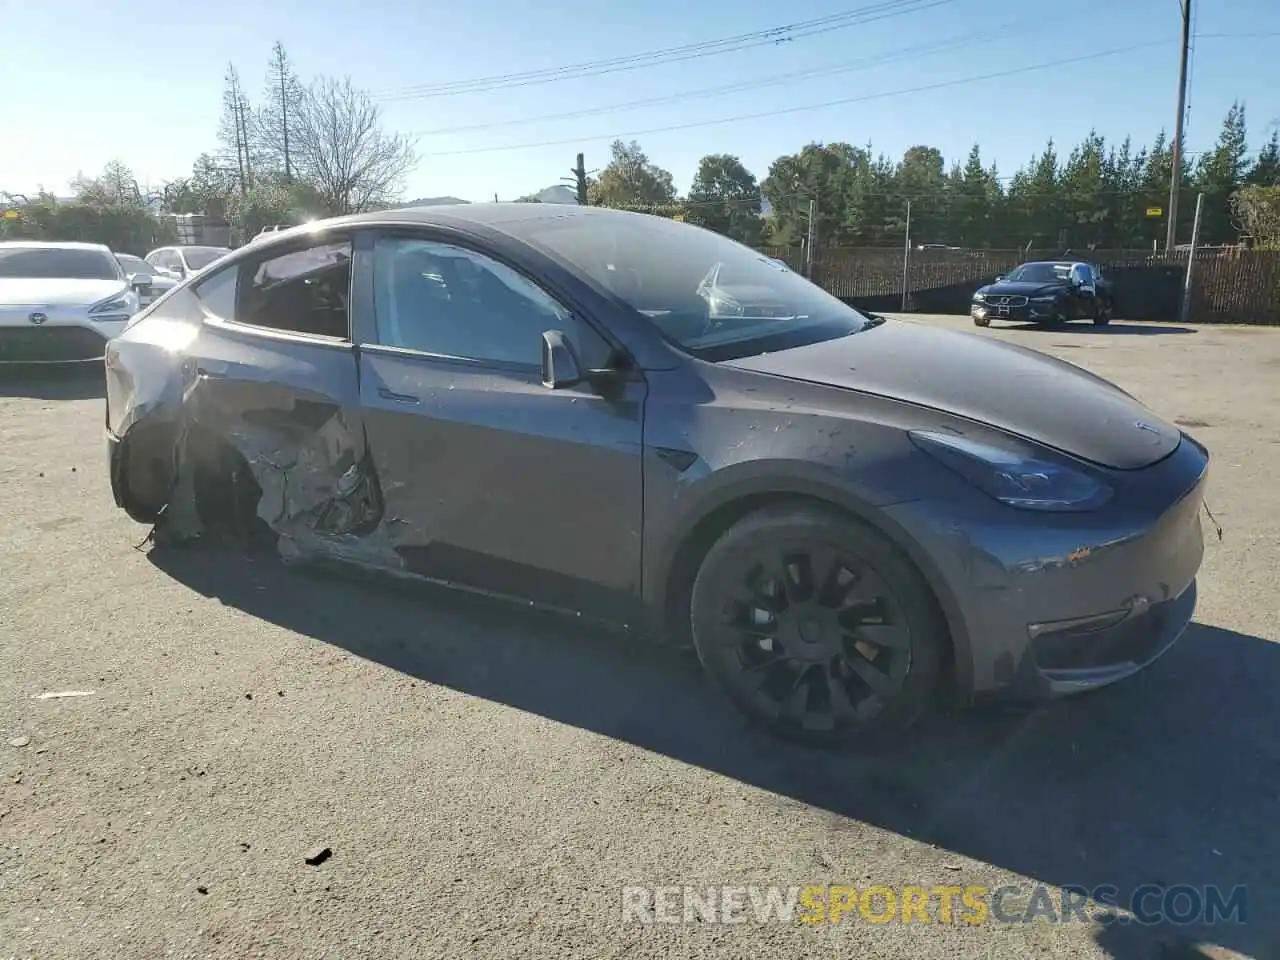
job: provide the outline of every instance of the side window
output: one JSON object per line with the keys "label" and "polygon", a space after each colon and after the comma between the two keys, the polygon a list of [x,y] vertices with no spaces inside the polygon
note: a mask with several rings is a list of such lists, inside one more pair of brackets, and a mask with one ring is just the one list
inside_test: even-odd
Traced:
{"label": "side window", "polygon": [[236,320],[235,305],[239,271],[238,267],[230,267],[202,280],[194,289],[194,293],[206,311],[215,317],[226,320]]}
{"label": "side window", "polygon": [[236,282],[234,318],[236,322],[283,331],[345,339],[349,337],[349,295],[351,272],[351,243],[347,239],[278,254],[264,260],[250,260],[240,265]]}
{"label": "side window", "polygon": [[375,244],[375,315],[380,344],[445,356],[537,367],[541,361],[541,333],[555,328],[571,335],[578,328],[570,312],[524,275],[480,253],[444,243],[406,238],[384,237]]}

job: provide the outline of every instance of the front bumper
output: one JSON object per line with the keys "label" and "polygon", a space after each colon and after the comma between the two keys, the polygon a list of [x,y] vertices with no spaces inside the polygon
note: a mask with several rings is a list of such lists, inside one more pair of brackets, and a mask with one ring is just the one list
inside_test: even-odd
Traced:
{"label": "front bumper", "polygon": [[1157,659],[1177,640],[1193,617],[1197,594],[1195,583],[1204,552],[1200,516],[1209,458],[1204,448],[1185,435],[1177,449],[1164,460],[1142,470],[1112,473],[1116,495],[1103,510],[1077,514],[1040,514],[1011,509],[980,494],[961,503],[950,501],[903,503],[887,509],[892,518],[928,552],[937,569],[956,644],[957,676],[964,692],[975,695],[994,694],[1019,699],[1040,699],[1099,687],[1131,675]]}
{"label": "front bumper", "polygon": [[975,301],[971,305],[971,314],[972,318],[1019,322],[1041,323],[1050,320],[1061,311],[1061,306],[1058,302],[1041,303],[1027,302],[1023,304],[1003,305],[984,301],[980,302]]}
{"label": "front bumper", "polygon": [[41,325],[0,325],[0,363],[67,363],[103,360],[107,341],[123,332],[128,320],[79,323],[62,323],[52,322]]}

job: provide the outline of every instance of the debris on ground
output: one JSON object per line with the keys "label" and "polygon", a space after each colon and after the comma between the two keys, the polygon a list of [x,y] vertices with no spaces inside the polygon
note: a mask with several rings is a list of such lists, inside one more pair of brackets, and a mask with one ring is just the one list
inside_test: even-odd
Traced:
{"label": "debris on ground", "polygon": [[43,700],[79,697],[85,697],[94,695],[96,691],[67,690],[69,691],[52,691],[41,693],[32,699]]}
{"label": "debris on ground", "polygon": [[332,856],[331,848],[324,846],[313,848],[304,858],[305,863],[312,866],[317,866],[323,863]]}
{"label": "debris on ground", "polygon": [[30,742],[30,737],[23,735],[12,738],[8,742],[9,747],[19,748],[27,746]]}
{"label": "debris on ground", "polygon": [[207,895],[209,891],[206,886],[201,885],[196,887],[197,892],[202,895]]}

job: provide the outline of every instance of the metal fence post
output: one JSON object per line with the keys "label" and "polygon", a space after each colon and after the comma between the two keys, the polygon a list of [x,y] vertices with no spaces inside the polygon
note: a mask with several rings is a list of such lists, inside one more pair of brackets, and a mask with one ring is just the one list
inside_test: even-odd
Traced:
{"label": "metal fence post", "polygon": [[911,244],[911,202],[907,199],[906,206],[906,227],[904,243],[902,283],[902,312],[908,311],[909,267]]}
{"label": "metal fence post", "polygon": [[816,199],[810,198],[809,205],[805,258],[805,276],[812,281],[813,277],[813,267],[814,247],[817,233],[815,213],[816,209]]}
{"label": "metal fence post", "polygon": [[1204,194],[1200,192],[1197,197],[1190,245],[1184,279],[1184,283],[1180,308],[1179,321],[1184,324],[1188,322],[1191,304],[1193,276],[1193,269],[1201,223]]}

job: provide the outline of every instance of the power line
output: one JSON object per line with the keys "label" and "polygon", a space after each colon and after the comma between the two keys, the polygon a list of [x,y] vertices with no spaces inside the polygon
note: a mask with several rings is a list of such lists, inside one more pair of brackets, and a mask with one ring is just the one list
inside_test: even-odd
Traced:
{"label": "power line", "polygon": [[538,70],[476,78],[470,80],[411,86],[380,92],[374,99],[386,102],[490,91],[495,89],[533,85],[632,70],[787,42],[946,5],[956,0],[881,0],[876,3],[840,13],[715,40],[705,41],[637,54]]}
{"label": "power line", "polygon": [[[1028,27],[1043,31],[1043,18],[1027,18],[945,40],[911,46],[879,56],[863,58],[826,67],[795,71],[727,85],[697,89],[663,96],[627,101],[590,108],[504,120],[412,131],[411,136],[439,136],[575,119],[732,94],[795,81],[855,72],[923,55],[967,46],[976,41],[987,41],[1014,33]],[[1280,31],[1275,32],[1200,34],[1196,39],[1242,39],[1280,36]]]}
{"label": "power line", "polygon": [[680,93],[558,113],[415,131],[414,136],[433,136],[542,123],[618,112],[717,96],[784,84],[794,81],[854,72],[899,61],[913,57],[971,45],[974,41],[986,41],[1030,27],[1043,32],[1043,18],[1016,20],[1001,26],[965,34],[946,40],[914,45],[879,56],[861,58],[841,64],[790,72],[732,84],[685,91]]}
{"label": "power line", "polygon": [[1168,45],[1169,40],[1148,42],[1012,69],[898,90],[838,99],[818,103],[779,108],[704,121],[670,125],[619,133],[533,142],[493,147],[485,147],[427,153],[423,157],[457,156],[623,139],[659,133],[675,132],[749,120],[772,118],[779,115],[803,112],[935,90],[1012,76],[1090,61],[1152,47]]}

